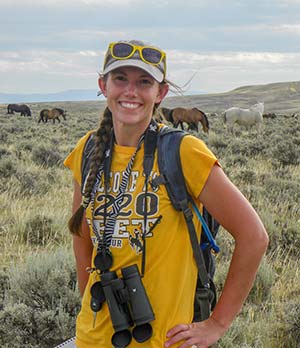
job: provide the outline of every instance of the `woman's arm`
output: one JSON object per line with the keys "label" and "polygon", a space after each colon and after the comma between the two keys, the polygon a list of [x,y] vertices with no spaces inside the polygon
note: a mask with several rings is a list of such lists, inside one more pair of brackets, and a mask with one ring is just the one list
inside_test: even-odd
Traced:
{"label": "woman's arm", "polygon": [[[75,256],[76,262],[77,275],[79,290],[82,297],[88,280],[89,274],[86,270],[87,267],[91,267],[91,259],[93,248],[92,241],[91,241],[89,228],[84,214],[82,221],[82,231],[81,235],[73,235],[73,248]],[[77,210],[81,203],[82,196],[79,184],[75,180],[74,182],[73,208],[73,213]]]}
{"label": "woman's arm", "polygon": [[229,270],[221,296],[213,312],[212,317],[226,329],[229,327],[235,317],[239,312],[252,286],[258,268],[268,244],[268,237],[264,227],[258,215],[248,201],[236,187],[231,182],[224,173],[220,167],[214,166],[206,184],[199,198],[206,208],[227,231],[232,235],[235,240],[235,246]]}
{"label": "woman's arm", "polygon": [[268,244],[268,237],[264,227],[260,219],[255,211],[247,200],[242,194],[230,181],[219,166],[215,165],[212,170],[204,187],[198,198],[203,203],[206,208],[227,231],[232,235],[235,240],[235,246],[228,273],[221,296],[211,316],[208,320],[201,322],[189,324],[180,324],[171,329],[168,333],[169,342],[166,347],[180,341],[185,340],[178,348],[186,348],[194,345],[198,345],[204,348],[208,347],[214,343],[225,333],[240,310],[253,284],[257,270]]}

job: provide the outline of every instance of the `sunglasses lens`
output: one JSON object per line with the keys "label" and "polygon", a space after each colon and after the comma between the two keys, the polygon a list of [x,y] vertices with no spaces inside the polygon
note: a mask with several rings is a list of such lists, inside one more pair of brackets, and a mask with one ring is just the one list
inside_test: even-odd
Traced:
{"label": "sunglasses lens", "polygon": [[125,43],[116,43],[112,48],[112,55],[119,58],[125,58],[129,56],[132,52],[134,48],[130,45]]}
{"label": "sunglasses lens", "polygon": [[153,64],[157,64],[160,63],[162,57],[162,53],[159,51],[155,49],[146,47],[142,49],[143,58],[148,62]]}

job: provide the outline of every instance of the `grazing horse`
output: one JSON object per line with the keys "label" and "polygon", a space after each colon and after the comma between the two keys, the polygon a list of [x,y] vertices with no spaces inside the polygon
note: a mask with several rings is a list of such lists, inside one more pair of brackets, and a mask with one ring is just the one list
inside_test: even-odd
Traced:
{"label": "grazing horse", "polygon": [[66,111],[60,108],[54,108],[52,109],[45,109],[41,110],[40,115],[38,122],[39,124],[42,120],[45,123],[49,122],[48,121],[48,119],[52,119],[54,124],[56,119],[60,123],[59,115],[60,116],[62,116],[65,121],[66,119]]}
{"label": "grazing horse", "polygon": [[258,131],[263,121],[264,103],[257,103],[248,109],[244,109],[237,107],[233,107],[228,109],[223,113],[224,123],[227,123],[228,129],[232,131],[235,123],[243,126],[250,127],[256,125]]}
{"label": "grazing horse", "polygon": [[198,131],[198,127],[199,121],[202,125],[203,131],[207,133],[209,132],[209,122],[206,114],[202,111],[196,108],[187,109],[180,107],[172,109],[165,108],[161,108],[161,112],[165,119],[173,124],[176,129],[180,123],[181,128],[184,129],[183,122],[186,122],[188,125],[188,129],[193,129]]}
{"label": "grazing horse", "polygon": [[14,114],[14,112],[17,112],[21,114],[21,116],[31,116],[31,111],[29,107],[27,105],[23,104],[9,104],[7,107],[7,114]]}

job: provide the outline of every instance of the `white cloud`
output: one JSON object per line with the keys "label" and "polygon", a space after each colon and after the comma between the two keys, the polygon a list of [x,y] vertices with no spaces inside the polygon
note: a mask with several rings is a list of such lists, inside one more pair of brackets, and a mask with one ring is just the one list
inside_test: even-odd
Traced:
{"label": "white cloud", "polygon": [[64,52],[50,51],[45,51],[41,52],[37,51],[22,51],[18,53],[12,52],[0,52],[0,71],[3,73],[11,72],[15,74],[22,72],[27,73],[30,77],[30,73],[40,73],[44,76],[51,74],[58,74],[62,76],[73,74],[74,77],[89,74],[96,74],[97,70],[97,65],[100,55],[93,51]]}
{"label": "white cloud", "polygon": [[179,65],[187,65],[191,67],[196,66],[201,66],[201,64],[211,65],[220,64],[242,64],[244,65],[261,63],[272,64],[278,64],[293,60],[293,61],[300,60],[300,53],[255,52],[228,52],[206,53],[199,53],[184,51],[168,51],[167,56],[170,64]]}
{"label": "white cloud", "polygon": [[94,51],[80,51],[79,54],[83,56],[92,57],[97,57],[98,55],[98,53]]}
{"label": "white cloud", "polygon": [[283,25],[273,27],[273,30],[279,32],[284,32],[286,33],[300,35],[300,24],[281,24]]}

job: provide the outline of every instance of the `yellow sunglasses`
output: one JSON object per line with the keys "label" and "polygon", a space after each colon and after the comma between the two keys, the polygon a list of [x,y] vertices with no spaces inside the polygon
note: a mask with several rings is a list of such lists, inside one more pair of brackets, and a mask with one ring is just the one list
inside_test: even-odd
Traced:
{"label": "yellow sunglasses", "polygon": [[[165,70],[165,59],[166,55],[163,51],[151,46],[140,46],[125,42],[118,42],[109,44],[108,53],[115,59],[120,60],[127,59],[132,57],[137,50],[141,59],[141,60],[148,64],[152,65],[157,66],[164,60],[164,72]],[[104,66],[107,63],[105,62]],[[108,57],[107,55],[106,61]]]}

